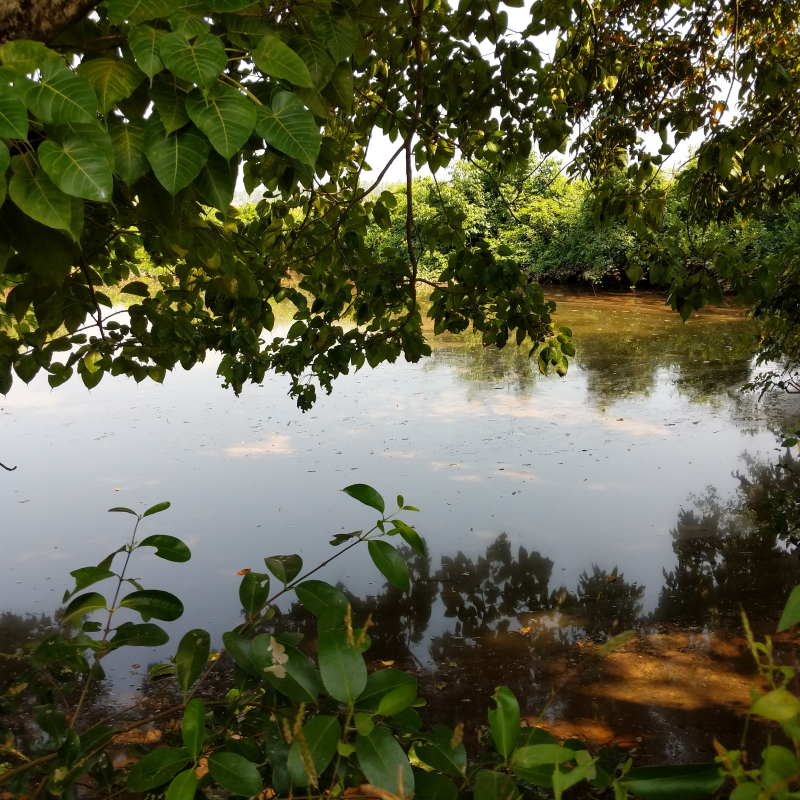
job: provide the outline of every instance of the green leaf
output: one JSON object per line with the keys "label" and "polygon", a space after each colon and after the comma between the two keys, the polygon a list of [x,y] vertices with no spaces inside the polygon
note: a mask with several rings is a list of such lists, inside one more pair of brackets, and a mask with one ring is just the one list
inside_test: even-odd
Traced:
{"label": "green leaf", "polygon": [[257,116],[256,106],[233,87],[217,84],[205,95],[198,89],[193,90],[186,99],[186,110],[191,120],[208,138],[215,150],[226,159],[232,158],[250,137],[255,127]]}
{"label": "green leaf", "polygon": [[778,631],[783,632],[800,621],[800,586],[795,586],[790,595],[785,606],[778,625]]}
{"label": "green leaf", "polygon": [[358,697],[356,703],[356,708],[360,710],[377,711],[382,699],[399,687],[412,687],[416,696],[417,685],[416,679],[404,672],[394,669],[382,669],[369,674],[365,688]]}
{"label": "green leaf", "polygon": [[458,791],[453,781],[443,775],[436,772],[427,772],[423,770],[414,771],[415,787],[415,791],[414,796],[415,800],[457,800]]}
{"label": "green leaf", "polygon": [[381,716],[393,716],[409,707],[416,697],[416,686],[409,684],[403,684],[382,697],[376,713]]}
{"label": "green leaf", "polygon": [[141,25],[128,32],[128,43],[138,67],[151,79],[165,67],[160,56],[161,43],[168,32],[146,25]]}
{"label": "green leaf", "polygon": [[316,580],[307,580],[298,585],[295,590],[298,600],[316,617],[321,617],[330,611],[341,612],[341,622],[343,623],[349,602],[342,592],[329,584]]}
{"label": "green leaf", "polygon": [[308,658],[295,648],[289,645],[283,645],[288,660],[283,665],[287,674],[282,678],[270,672],[265,675],[267,681],[275,688],[287,697],[297,702],[316,703],[319,695],[319,687],[316,672]]}
{"label": "green leaf", "polygon": [[614,652],[628,643],[636,637],[636,631],[630,630],[617,635],[600,646],[596,652],[599,655],[603,656]]}
{"label": "green leaf", "polygon": [[119,290],[122,294],[130,294],[134,296],[145,297],[149,297],[150,295],[148,287],[146,283],[142,281],[133,281],[126,284]]}
{"label": "green leaf", "polygon": [[[341,725],[335,717],[320,715],[308,721],[302,728],[302,734],[318,777],[330,763],[337,751],[337,746],[342,734]],[[304,787],[309,783],[303,761],[300,738],[296,736],[289,750],[288,763],[289,774],[295,786]]]}
{"label": "green leaf", "polygon": [[[138,514],[134,511],[128,508],[124,507],[115,507],[108,510],[110,514],[111,513],[115,512],[128,513],[138,517]],[[114,555],[121,551],[115,551]]]}
{"label": "green leaf", "polygon": [[421,555],[425,557],[425,545],[418,533],[411,527],[399,520],[393,520],[395,530],[398,530],[402,538],[417,552]]}
{"label": "green leaf", "polygon": [[14,203],[27,215],[46,226],[71,233],[72,225],[72,207],[69,196],[62,192],[50,179],[43,169],[39,168],[32,174],[25,169],[14,174],[9,183],[9,195]]}
{"label": "green leaf", "polygon": [[511,775],[505,773],[486,770],[480,770],[475,779],[474,800],[517,800],[521,794]]}
{"label": "green leaf", "polygon": [[183,34],[174,32],[165,36],[161,44],[160,56],[165,66],[178,77],[206,88],[210,87],[227,66],[227,58],[223,43],[217,36],[210,34],[200,35],[192,43]]}
{"label": "green leaf", "polygon": [[312,115],[296,95],[290,92],[277,92],[273,99],[271,108],[259,105],[257,112],[256,132],[265,139],[268,145],[306,164],[313,166],[319,153],[321,140],[318,127]]}
{"label": "green leaf", "polygon": [[348,646],[348,631],[335,629],[324,632],[320,637],[318,648],[318,661],[323,684],[332,697],[344,703],[352,704],[365,689],[367,681],[367,671],[363,656],[357,648]]}
{"label": "green leaf", "polygon": [[159,76],[153,82],[149,94],[165,130],[168,134],[181,128],[189,122],[189,116],[186,110],[186,100],[188,93],[174,76]]}
{"label": "green leaf", "polygon": [[275,35],[268,35],[261,38],[256,49],[252,53],[253,60],[258,69],[265,74],[280,79],[286,80],[298,87],[311,88],[313,84],[309,70],[301,57],[285,44]]}
{"label": "green leaf", "polygon": [[70,575],[75,578],[76,582],[75,590],[68,594],[73,594],[89,586],[116,575],[111,570],[99,567],[85,567],[70,572]]}
{"label": "green leaf", "polygon": [[352,70],[348,63],[342,63],[337,67],[332,76],[331,80],[323,90],[325,97],[335,106],[342,109],[347,113],[351,113],[354,97],[354,82]]}
{"label": "green leaf", "polygon": [[2,63],[12,69],[19,75],[31,74],[42,67],[49,61],[60,59],[61,55],[57,52],[46,47],[42,42],[22,39],[6,42],[0,49],[0,59]]}
{"label": "green leaf", "polygon": [[227,160],[212,149],[204,166],[194,181],[194,185],[204,202],[208,205],[226,214],[233,200],[238,172],[238,163],[237,159]]}
{"label": "green leaf", "polygon": [[59,189],[70,195],[100,202],[109,202],[113,189],[113,178],[111,168],[105,155],[96,145],[80,136],[74,135],[69,137],[60,145],[52,141],[41,142],[38,151],[41,165]]}
{"label": "green leaf", "polygon": [[259,794],[262,790],[263,786],[261,778],[255,766],[242,756],[232,752],[218,751],[208,757],[208,768],[215,782],[233,794],[249,797]]}
{"label": "green leaf", "polygon": [[195,769],[191,768],[178,774],[172,781],[165,795],[165,800],[194,800],[197,790],[199,780],[196,773]]}
{"label": "green leaf", "polygon": [[103,596],[96,592],[79,595],[72,600],[64,611],[62,622],[65,623],[72,621],[82,616],[107,607],[107,601]]}
{"label": "green leaf", "polygon": [[113,118],[109,123],[109,129],[114,155],[114,172],[127,184],[131,186],[149,170],[150,166],[145,153],[145,125],[144,120],[135,120],[126,123]]}
{"label": "green leaf", "polygon": [[291,42],[293,50],[298,54],[308,69],[313,86],[318,89],[322,89],[330,81],[336,65],[323,44],[316,39],[308,37],[296,37]]}
{"label": "green leaf", "polygon": [[100,113],[105,115],[121,101],[128,98],[142,81],[145,75],[136,65],[122,59],[105,57],[85,60],[78,66],[76,71],[79,75],[87,79],[94,89],[96,94]]}
{"label": "green leaf", "polygon": [[520,747],[514,750],[511,759],[512,768],[529,769],[544,765],[553,765],[574,760],[575,755],[574,751],[556,744],[542,743]]}
{"label": "green leaf", "polygon": [[800,700],[786,689],[781,687],[758,698],[751,707],[750,712],[755,715],[779,722],[787,722],[796,718],[800,712]]}
{"label": "green leaf", "polygon": [[370,540],[368,544],[369,553],[375,565],[390,582],[399,589],[407,590],[411,587],[407,565],[397,549],[387,542],[379,540]]}
{"label": "green leaf", "polygon": [[16,82],[15,87],[25,105],[43,122],[57,124],[71,121],[96,123],[97,98],[89,81],[73,72],[62,59],[48,61],[42,68],[40,82],[34,82],[22,77]]}
{"label": "green leaf", "polygon": [[11,86],[0,85],[0,137],[14,139],[27,139],[29,123],[27,109]]}
{"label": "green leaf", "polygon": [[246,672],[251,675],[261,677],[260,673],[252,661],[250,655],[251,645],[242,635],[235,631],[230,631],[223,633],[222,638],[224,646],[228,653],[237,665]]}
{"label": "green leaf", "polygon": [[[10,162],[10,153],[5,143],[0,142],[0,172],[5,178],[5,173],[7,172]],[[6,239],[4,237],[0,246],[5,250],[7,243]],[[1,262],[0,272],[5,265],[5,262]],[[0,201],[0,207],[2,204]]]}
{"label": "green leaf", "polygon": [[170,508],[171,503],[167,501],[163,501],[149,508],[142,514],[142,518],[159,513]]}
{"label": "green leaf", "polygon": [[721,787],[725,777],[717,764],[713,763],[644,767],[630,770],[622,780],[623,786],[631,793],[645,800],[695,800],[712,795]]}
{"label": "green leaf", "polygon": [[207,21],[203,18],[202,13],[196,13],[190,9],[179,9],[169,16],[169,23],[172,30],[176,32],[181,33],[189,39],[193,38],[199,35],[209,34],[210,26]]}
{"label": "green leaf", "polygon": [[156,625],[151,623],[139,624],[125,623],[117,628],[115,635],[111,640],[110,644],[112,648],[127,646],[156,647],[165,644],[169,641],[169,636],[163,629]]}
{"label": "green leaf", "polygon": [[173,195],[190,184],[197,176],[206,162],[210,148],[208,141],[193,125],[168,135],[159,120],[151,117],[147,124],[145,149],[149,160],[157,179],[165,189]]}
{"label": "green leaf", "polygon": [[385,512],[385,502],[381,495],[372,487],[365,484],[354,484],[343,489],[342,491],[360,502],[377,510],[382,514]]}
{"label": "green leaf", "polygon": [[429,736],[427,741],[416,745],[415,751],[420,759],[424,763],[440,772],[459,778],[463,778],[467,765],[466,751],[463,743],[458,743],[456,747],[452,747],[455,731],[441,725],[435,725],[433,735]]}
{"label": "green leaf", "polygon": [[350,16],[332,17],[326,14],[321,14],[317,22],[315,31],[320,39],[324,42],[328,50],[333,56],[337,64],[348,58],[354,51],[358,37],[358,28]]}
{"label": "green leaf", "polygon": [[169,561],[181,563],[190,560],[191,556],[191,550],[181,540],[175,537],[167,535],[152,535],[142,540],[138,547],[147,546],[151,546],[156,548],[156,556]]}
{"label": "green leaf", "polygon": [[128,608],[139,613],[145,622],[153,618],[165,621],[173,621],[177,619],[183,614],[184,608],[182,602],[174,595],[168,592],[160,590],[141,590],[128,595],[119,603],[120,607]]}
{"label": "green leaf", "polygon": [[165,747],[146,754],[131,768],[127,781],[127,789],[132,792],[144,792],[155,788],[165,783],[190,762],[192,756],[183,748]]}
{"label": "green leaf", "polygon": [[243,577],[239,589],[239,598],[246,613],[249,618],[253,617],[265,603],[269,595],[270,581],[268,575],[254,572],[247,572]]}
{"label": "green leaf", "polygon": [[248,7],[252,5],[252,0],[207,0],[207,5],[214,10],[223,13],[232,13]]}
{"label": "green leaf", "polygon": [[505,760],[515,748],[519,730],[520,712],[518,703],[513,693],[505,687],[497,687],[493,698],[497,705],[497,709],[489,709],[488,714],[490,728],[495,745]]}
{"label": "green leaf", "polygon": [[184,634],[178,646],[175,660],[177,679],[185,697],[191,687],[201,675],[210,655],[210,635],[203,629],[193,629]]}
{"label": "green leaf", "polygon": [[118,24],[126,20],[133,26],[144,21],[168,16],[174,9],[174,3],[170,0],[107,0],[108,19],[113,24]]}
{"label": "green leaf", "polygon": [[397,741],[387,729],[382,727],[376,727],[369,736],[357,735],[355,743],[356,753],[360,767],[370,784],[390,792],[399,797],[406,797],[414,793],[414,775],[405,753]]}
{"label": "green leaf", "polygon": [[270,572],[285,585],[295,579],[302,569],[303,563],[302,558],[296,554],[290,555],[281,555],[264,558],[265,563]]}
{"label": "green leaf", "polygon": [[47,126],[46,131],[48,138],[57,143],[64,143],[67,139],[76,137],[98,148],[108,163],[109,167],[113,167],[114,155],[111,138],[107,130],[98,122],[88,123],[71,121],[63,124]]}
{"label": "green leaf", "polygon": [[204,735],[205,719],[205,707],[202,700],[195,698],[187,704],[184,714],[181,731],[185,748],[196,762],[202,752]]}

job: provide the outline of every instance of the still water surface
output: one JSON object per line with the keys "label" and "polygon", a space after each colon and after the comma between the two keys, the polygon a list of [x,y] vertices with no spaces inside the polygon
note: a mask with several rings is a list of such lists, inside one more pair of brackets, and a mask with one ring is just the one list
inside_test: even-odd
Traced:
{"label": "still water surface", "polygon": [[[129,538],[129,516],[106,514],[111,505],[141,509],[168,499],[172,509],[147,520],[142,532],[178,534],[193,550],[190,564],[171,564],[139,550],[132,573],[149,588],[167,588],[183,599],[187,613],[167,627],[174,643],[188,628],[229,629],[240,617],[237,570],[263,570],[263,556],[297,551],[309,566],[331,554],[330,535],[372,526],[376,514],[338,491],[353,482],[370,483],[388,499],[400,494],[422,512],[404,515],[427,541],[429,560],[412,560],[413,588],[408,597],[388,589],[364,552],[352,551],[317,576],[346,586],[361,612],[375,611],[372,657],[418,670],[449,703],[481,702],[481,693],[502,681],[529,689],[532,705],[547,697],[555,673],[540,658],[630,627],[677,621],[707,634],[734,612],[719,597],[677,588],[682,542],[715,536],[702,512],[721,507],[742,488],[742,476],[779,458],[780,431],[796,429],[800,416],[789,400],[760,404],[738,390],[752,370],[749,324],[735,310],[707,310],[683,325],[657,295],[557,293],[559,323],[572,327],[578,352],[566,378],[542,377],[518,350],[485,351],[475,337],[440,337],[431,358],[419,364],[386,365],[342,380],[305,416],[294,407],[279,376],[236,396],[220,388],[211,363],[170,375],[163,386],[106,379],[90,393],[76,380],[52,392],[42,379],[0,401],[0,460],[19,469],[1,476],[0,611],[51,615],[71,582],[68,571],[97,562]],[[763,601],[758,582],[775,583],[773,561],[750,556],[753,579],[740,586],[736,601]],[[114,689],[122,694],[141,679],[128,660],[114,664]],[[303,615],[285,606],[276,621],[284,628],[304,626]],[[142,666],[171,652],[173,644],[156,653],[138,654]],[[550,714],[569,711],[567,700]]]}

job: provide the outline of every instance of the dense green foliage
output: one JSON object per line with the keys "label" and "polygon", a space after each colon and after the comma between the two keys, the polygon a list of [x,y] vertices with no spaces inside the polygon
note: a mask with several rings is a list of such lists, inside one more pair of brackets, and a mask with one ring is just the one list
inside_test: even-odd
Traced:
{"label": "dense green foliage", "polygon": [[[0,698],[0,714],[30,713],[36,725],[21,742],[6,728],[0,747],[8,760],[0,764],[0,782],[15,798],[42,792],[51,797],[99,797],[166,791],[168,800],[194,800],[198,790],[220,788],[237,797],[273,796],[338,797],[354,787],[381,800],[452,800],[469,793],[477,800],[514,800],[543,791],[559,800],[571,786],[589,796],[606,793],[622,800],[630,794],[648,800],[681,800],[711,796],[727,781],[735,800],[788,796],[800,779],[796,753],[773,742],[763,752],[763,766],[753,768],[740,752],[717,747],[716,763],[637,768],[615,748],[594,753],[579,739],[560,742],[540,727],[520,725],[520,706],[511,690],[497,686],[489,713],[486,749],[471,759],[463,743],[463,726],[425,729],[416,708],[424,705],[414,677],[392,667],[368,673],[363,654],[370,646],[370,619],[355,620],[350,602],[338,588],[311,577],[320,567],[305,572],[297,554],[265,557],[266,573],[244,571],[238,595],[247,621],[222,634],[224,653],[211,653],[211,633],[200,628],[185,633],[171,662],[151,668],[151,678],[174,682],[180,701],[173,707],[151,716],[143,705],[132,721],[113,728],[116,714],[96,722],[88,715],[92,687],[104,678],[103,659],[122,647],[154,647],[168,642],[168,632],[150,620],[173,621],[183,614],[183,603],[171,592],[146,588],[127,574],[137,548],[152,547],[159,558],[178,563],[190,560],[191,550],[178,538],[164,534],[137,539],[138,527],[146,518],[169,508],[162,502],[139,515],[127,508],[110,509],[136,517],[132,539],[98,564],[74,570],[75,588],[65,594],[60,632],[2,657],[5,663],[22,667]],[[399,535],[419,556],[426,553],[418,532],[397,517],[402,512],[417,511],[398,497],[396,511],[387,515],[384,498],[370,486],[356,483],[343,491],[381,514],[372,530],[336,535],[330,543],[342,553],[365,542],[373,562],[390,584],[402,591],[410,588],[407,564],[389,538]],[[754,694],[751,714],[778,723],[794,747],[800,746],[800,701],[791,690],[795,670],[775,664],[771,641],[756,644],[743,617],[752,652],[768,691]],[[158,719],[181,719],[162,747],[140,754],[134,764],[116,768],[107,752],[115,736]],[[290,592],[316,620],[318,638],[316,664],[297,648],[301,634],[267,632],[277,599]],[[790,595],[779,624],[779,631],[791,630],[800,620],[799,586]],[[205,684],[227,659],[232,659],[232,687],[217,694]],[[602,658],[627,644],[635,634],[630,630],[606,641],[596,652]],[[142,622],[118,621],[124,609],[140,617]],[[110,580],[112,600],[95,589]],[[106,613],[104,623],[91,618],[96,612]]]}
{"label": "dense green foliage", "polygon": [[[8,392],[14,375],[27,382],[43,368],[54,387],[78,371],[89,388],[109,373],[160,380],[178,364],[188,369],[210,351],[221,352],[220,375],[237,390],[271,370],[290,375],[292,393],[304,409],[338,376],[363,365],[429,355],[416,291],[424,273],[437,282],[430,311],[436,332],[476,329],[487,347],[514,341],[540,353],[540,368],[567,369],[570,334],[556,335],[535,274],[598,276],[616,265],[624,248],[630,282],[645,278],[670,288],[669,302],[685,317],[729,288],[765,321],[765,356],[779,358],[796,350],[795,264],[792,247],[755,250],[730,227],[790,213],[797,196],[796,84],[800,79],[795,5],[613,0],[532,3],[529,23],[518,36],[498,2],[463,0],[459,5],[346,0],[283,8],[237,0],[106,0],[49,44],[9,41],[0,52],[0,166],[3,171],[0,216],[0,390]],[[512,188],[544,181],[548,171],[527,175],[530,156],[568,150],[567,174],[590,182],[591,206],[563,182],[510,204],[501,197],[513,225],[486,198],[486,181],[462,170],[447,189],[428,184],[414,209],[413,168],[425,165],[435,174],[460,158]],[[399,143],[393,158],[405,161],[406,191],[371,196],[362,185],[375,129]],[[126,290],[139,298],[123,325],[107,318],[108,290],[136,276],[140,248],[167,271],[155,296],[138,280]],[[266,187],[256,218],[245,222],[229,206],[239,166],[248,190]],[[662,179],[676,146],[698,132],[703,137],[695,159],[673,183]],[[400,213],[406,236],[376,251],[368,246],[370,222],[392,227]],[[286,337],[272,340],[273,299],[295,302],[296,318]],[[463,218],[446,203],[450,191],[477,205]],[[556,45],[551,58],[538,51],[536,36],[545,34]],[[299,291],[285,282],[291,270],[300,275]],[[610,232],[587,235],[589,219]]]}

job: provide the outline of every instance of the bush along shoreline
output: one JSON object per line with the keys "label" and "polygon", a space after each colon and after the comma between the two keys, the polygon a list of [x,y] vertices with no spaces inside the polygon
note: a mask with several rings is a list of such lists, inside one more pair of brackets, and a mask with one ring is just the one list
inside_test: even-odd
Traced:
{"label": "bush along shoreline", "polygon": [[[463,725],[425,728],[416,708],[425,705],[413,675],[391,667],[368,674],[363,654],[370,646],[370,619],[355,620],[348,600],[339,589],[312,576],[355,546],[366,546],[376,568],[394,586],[407,590],[411,584],[405,560],[390,540],[398,536],[422,556],[426,549],[418,532],[399,517],[418,510],[397,496],[397,510],[387,515],[384,498],[370,486],[355,483],[342,491],[381,514],[373,529],[333,536],[334,554],[307,571],[299,555],[266,556],[264,573],[244,571],[238,594],[247,620],[222,634],[223,653],[211,651],[211,633],[197,628],[184,634],[170,663],[153,667],[150,677],[173,681],[180,700],[172,707],[152,715],[144,701],[122,712],[100,719],[93,707],[97,686],[104,678],[103,659],[120,648],[166,645],[169,634],[152,620],[173,621],[183,614],[183,603],[168,591],[144,588],[128,571],[139,547],[154,548],[158,557],[173,562],[190,561],[191,551],[179,538],[167,535],[137,536],[145,519],[170,507],[161,502],[141,514],[121,506],[110,511],[135,516],[132,538],[98,564],[74,570],[75,588],[65,594],[60,633],[0,657],[16,676],[0,699],[0,797],[76,799],[138,795],[188,800],[225,796],[335,798],[345,794],[392,800],[456,800],[459,795],[476,800],[533,800],[544,797],[639,797],[645,800],[693,800],[718,794],[737,800],[786,800],[800,796],[800,707],[793,668],[775,662],[771,638],[756,643],[744,612],[743,623],[765,692],[753,691],[749,716],[772,722],[776,736],[757,759],[714,743],[718,755],[712,763],[636,767],[616,750],[593,751],[577,738],[561,742],[540,727],[521,725],[518,700],[507,687],[497,687],[488,714],[489,736],[473,759],[463,743]],[[275,600],[290,593],[317,618],[318,655],[316,664],[297,648],[297,635],[258,633],[259,626],[274,616]],[[141,752],[137,761],[116,767],[110,754],[114,738],[164,719],[171,731],[164,746]],[[233,687],[216,697],[210,678],[218,669],[224,652],[233,660]],[[788,599],[777,629],[792,632],[800,619],[800,585]],[[601,658],[624,646],[635,636],[630,630],[612,638],[596,650]],[[118,622],[114,615],[123,608],[138,614],[142,622]],[[8,715],[32,720],[32,724],[4,728]],[[101,594],[100,583],[112,587]]]}

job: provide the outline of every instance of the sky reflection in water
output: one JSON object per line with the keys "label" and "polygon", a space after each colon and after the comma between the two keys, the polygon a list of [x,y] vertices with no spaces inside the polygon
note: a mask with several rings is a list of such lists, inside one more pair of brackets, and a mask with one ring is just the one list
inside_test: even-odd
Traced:
{"label": "sky reflection in water", "polygon": [[[475,336],[440,338],[432,358],[417,365],[391,364],[344,379],[305,416],[294,407],[279,376],[237,398],[220,388],[211,363],[169,376],[164,386],[108,378],[89,394],[77,380],[52,392],[42,379],[0,401],[0,461],[20,467],[0,477],[4,511],[0,531],[0,611],[50,614],[57,608],[72,569],[97,562],[129,538],[129,517],[105,513],[116,504],[139,509],[169,499],[173,508],[148,520],[143,532],[182,536],[194,552],[190,564],[171,564],[139,551],[132,574],[148,586],[178,593],[187,608],[182,620],[165,624],[174,641],[194,626],[221,633],[239,619],[237,569],[261,570],[266,555],[299,552],[309,566],[329,555],[331,534],[371,526],[375,513],[337,491],[352,482],[370,483],[389,499],[400,493],[422,513],[405,515],[427,541],[431,559],[413,563],[416,580],[410,598],[389,590],[364,553],[353,552],[318,575],[361,597],[358,612],[376,611],[374,657],[407,655],[424,668],[468,656],[514,671],[534,653],[580,636],[601,638],[644,619],[676,618],[699,626],[724,617],[747,592],[777,597],[798,578],[793,568],[777,581],[773,554],[742,550],[748,578],[727,601],[708,581],[709,568],[720,558],[719,537],[742,523],[724,516],[725,499],[744,484],[732,473],[771,464],[778,455],[776,432],[798,426],[792,402],[760,404],[736,391],[750,373],[749,325],[734,311],[707,311],[684,325],[655,296],[548,293],[559,301],[559,323],[573,327],[578,354],[566,378],[543,378],[519,350],[484,350]],[[531,628],[502,658],[486,644],[486,633]],[[280,626],[303,625],[302,613],[277,618]],[[716,502],[712,524],[702,515]]]}

